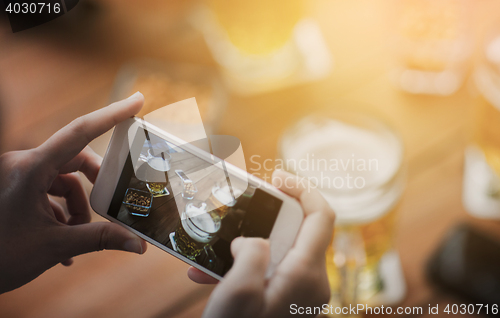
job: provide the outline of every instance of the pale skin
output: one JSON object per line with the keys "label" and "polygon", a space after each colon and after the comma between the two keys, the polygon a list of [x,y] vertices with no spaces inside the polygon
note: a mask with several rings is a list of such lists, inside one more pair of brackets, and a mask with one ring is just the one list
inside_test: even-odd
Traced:
{"label": "pale skin", "polygon": [[[0,157],[0,245],[0,293],[8,292],[29,282],[59,263],[68,266],[72,264],[74,256],[104,249],[122,250],[141,254],[145,252],[147,245],[144,241],[121,226],[108,222],[91,222],[91,209],[78,172],[82,172],[89,181],[95,182],[102,159],[87,146],[89,142],[109,130],[120,122],[137,114],[143,105],[144,97],[139,92],[131,97],[79,118],[63,128],[38,147],[33,149],[6,153]],[[280,190],[297,199],[304,209],[305,218],[294,246],[287,254],[270,279],[264,278],[269,260],[269,242],[263,239],[253,238],[239,238],[233,241],[231,248],[235,261],[232,268],[213,291],[203,317],[253,317],[288,317],[290,304],[301,306],[320,306],[329,300],[329,289],[325,265],[325,252],[333,233],[334,213],[317,190],[307,190],[286,172],[278,171],[272,176]],[[190,268],[187,275],[194,281],[200,283],[217,283],[215,279],[194,268]],[[68,215],[59,203],[55,202],[49,195],[62,197],[66,202]]]}
{"label": "pale skin", "polygon": [[[325,253],[332,236],[335,216],[328,204],[316,189],[309,189],[299,182],[295,176],[283,171],[276,171],[273,175],[273,184],[287,194],[297,199],[301,203],[305,216],[304,220],[294,245],[279,265],[270,280],[265,278],[266,271],[269,260],[269,244],[267,240],[256,238],[238,238],[233,241],[231,248],[235,261],[232,268],[214,290],[204,313],[204,318],[217,317],[228,317],[249,318],[254,317],[271,318],[290,317],[290,304],[296,304],[301,307],[314,306],[321,306],[329,301],[330,291],[326,272]],[[199,282],[205,282],[209,279],[203,277],[198,270],[191,268],[188,273],[192,280]],[[300,317],[314,317],[305,314]]]}

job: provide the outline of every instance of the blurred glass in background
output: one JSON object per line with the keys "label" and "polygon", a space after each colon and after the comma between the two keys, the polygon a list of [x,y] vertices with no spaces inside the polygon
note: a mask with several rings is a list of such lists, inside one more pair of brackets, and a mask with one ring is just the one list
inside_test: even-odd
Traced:
{"label": "blurred glass in background", "polygon": [[[194,97],[203,122],[199,123],[199,118],[193,115],[189,107],[179,107],[173,112],[161,118],[157,118],[165,121],[163,125],[156,124],[161,127],[168,127],[168,131],[173,131],[187,141],[204,138],[216,130],[221,119],[227,104],[227,93],[217,73],[210,69],[199,65],[176,63],[168,63],[150,59],[143,59],[124,65],[117,74],[111,96],[113,102],[127,97],[139,90],[145,97],[145,103],[138,116],[142,117],[167,105]],[[207,135],[190,137],[198,132],[201,123]]]}
{"label": "blurred glass in background", "polygon": [[398,254],[394,247],[393,239],[398,204],[404,189],[403,145],[398,136],[388,127],[377,119],[356,113],[319,113],[301,120],[284,133],[279,145],[279,153],[285,169],[309,180],[317,186],[337,215],[335,234],[333,241],[327,252],[327,267],[332,293],[331,304],[337,306],[361,303],[375,305],[391,305],[403,300],[406,288]]}
{"label": "blurred glass in background", "polygon": [[468,63],[473,47],[469,18],[472,7],[469,0],[403,0],[398,2],[396,33],[393,40],[394,64],[391,74],[392,79],[398,87],[407,92],[418,94],[450,95],[457,91],[463,83],[468,69]]}
{"label": "blurred glass in background", "polygon": [[274,1],[259,0],[249,1],[217,0],[202,0],[200,6],[193,15],[192,21],[202,33],[215,59],[221,67],[228,86],[234,91],[241,94],[251,94],[263,92],[299,83],[321,78],[329,74],[332,64],[331,58],[318,25],[314,20],[305,18],[306,14],[306,0]]}
{"label": "blurred glass in background", "polygon": [[474,70],[473,78],[480,95],[475,106],[476,116],[474,126],[472,142],[466,150],[465,155],[465,165],[463,189],[463,202],[466,209],[475,216],[485,218],[495,218],[500,219],[500,26],[497,26],[486,38],[482,46],[480,60]]}

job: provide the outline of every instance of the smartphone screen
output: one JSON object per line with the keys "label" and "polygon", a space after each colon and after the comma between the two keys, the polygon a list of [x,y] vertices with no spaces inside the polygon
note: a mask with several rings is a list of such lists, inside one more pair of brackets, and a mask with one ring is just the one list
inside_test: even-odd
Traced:
{"label": "smartphone screen", "polygon": [[210,162],[195,155],[182,146],[177,146],[139,127],[131,147],[138,150],[139,155],[134,157],[130,152],[120,176],[108,211],[108,215],[131,227],[174,252],[189,259],[222,277],[228,272],[234,261],[229,247],[233,239],[239,236],[269,238],[283,201],[228,172],[221,163]]}

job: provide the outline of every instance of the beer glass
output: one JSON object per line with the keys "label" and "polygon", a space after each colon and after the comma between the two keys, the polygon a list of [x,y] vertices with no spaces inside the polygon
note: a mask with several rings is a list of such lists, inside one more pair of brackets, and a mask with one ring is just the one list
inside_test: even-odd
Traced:
{"label": "beer glass", "polygon": [[209,197],[207,201],[209,205],[209,208],[213,209],[220,217],[222,219],[226,216],[230,208],[234,206],[236,202],[237,197],[242,194],[242,191],[233,187],[230,188],[227,182],[216,182],[213,186]]}
{"label": "beer glass", "polygon": [[487,36],[483,46],[481,60],[474,70],[474,81],[479,92],[479,96],[476,100],[475,109],[476,113],[471,143],[467,148],[465,154],[465,165],[463,187],[463,203],[468,212],[478,217],[500,219],[500,27],[498,27]]}
{"label": "beer glass", "polygon": [[147,180],[146,185],[148,189],[154,197],[164,196],[169,194],[166,181],[165,172],[170,171],[170,163],[171,157],[168,153],[164,152],[156,151],[153,149],[148,149],[148,154],[146,159],[149,166],[153,171],[149,169],[146,173]]}
{"label": "beer glass", "polygon": [[391,75],[393,80],[399,88],[411,93],[421,94],[450,95],[459,89],[463,82],[467,71],[467,64],[473,48],[472,37],[470,33],[469,20],[470,10],[468,0],[402,0],[397,3],[398,10],[396,33],[394,39],[394,48],[396,55],[394,69]]}
{"label": "beer glass", "polygon": [[[307,44],[302,45],[296,43],[296,26],[301,27],[299,21],[303,20],[305,4],[304,0],[245,0],[241,1],[225,0],[204,0],[203,5],[198,11],[198,15],[194,17],[193,21],[203,33],[209,47],[214,57],[222,67],[223,74],[229,87],[238,93],[247,94],[252,94],[289,85],[298,77],[308,75],[310,70],[304,69],[304,46],[313,46],[317,49],[315,39],[319,36],[322,45],[322,36],[316,32],[316,23],[312,28],[306,27],[301,30],[309,35]],[[329,70],[331,61],[328,57],[323,67]],[[317,51],[324,52],[323,45]],[[323,60],[322,54],[318,59]]]}
{"label": "beer glass", "polygon": [[217,232],[219,231],[221,224],[221,219],[216,213],[207,210],[207,203],[200,201],[194,201],[187,203],[184,210],[181,215],[181,219],[177,227],[174,235],[175,239],[176,249],[179,253],[192,260],[196,258],[212,240]]}
{"label": "beer glass", "polygon": [[[310,184],[317,187],[337,214],[335,235],[326,255],[328,272],[332,294],[331,305],[344,305],[360,303],[389,305],[400,301],[404,295],[405,286],[398,255],[394,248],[393,239],[397,207],[404,188],[403,149],[402,143],[398,136],[383,123],[373,118],[355,113],[321,113],[304,118],[284,133],[279,144],[279,155],[283,168],[309,180]],[[387,281],[387,271],[391,271],[390,275],[391,279]]]}
{"label": "beer glass", "polygon": [[222,26],[226,33],[229,41],[242,52],[251,55],[266,55],[281,49],[291,38],[294,26],[302,16],[304,3],[303,0],[280,0],[276,1],[256,0],[251,1],[213,0],[206,0],[205,2],[216,16],[218,23]]}

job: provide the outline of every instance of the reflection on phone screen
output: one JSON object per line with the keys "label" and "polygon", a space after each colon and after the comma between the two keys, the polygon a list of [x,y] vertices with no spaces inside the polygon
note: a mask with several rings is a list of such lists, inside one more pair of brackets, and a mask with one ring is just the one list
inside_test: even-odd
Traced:
{"label": "reflection on phone screen", "polygon": [[239,236],[268,238],[271,232],[282,204],[281,200],[254,186],[232,175],[219,164],[199,158],[181,146],[176,146],[151,133],[139,129],[132,144],[141,154],[135,159],[129,154],[113,196],[108,215],[131,227],[171,250],[193,261],[222,277],[232,267],[233,259],[230,249],[231,240]]}

